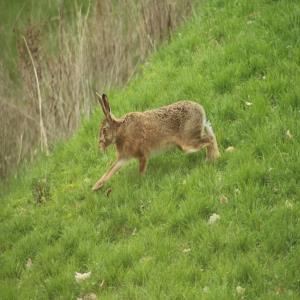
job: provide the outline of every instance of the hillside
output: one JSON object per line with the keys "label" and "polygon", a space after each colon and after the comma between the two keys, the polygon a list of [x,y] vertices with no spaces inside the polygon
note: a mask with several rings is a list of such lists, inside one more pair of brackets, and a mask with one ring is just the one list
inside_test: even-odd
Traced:
{"label": "hillside", "polygon": [[[101,299],[300,299],[300,214],[299,197],[300,165],[299,161],[300,103],[300,1],[232,1],[212,0],[203,2],[188,23],[173,35],[172,41],[157,52],[125,89],[108,93],[114,115],[121,116],[127,112],[152,108],[171,103],[179,99],[194,99],[203,105],[216,133],[222,156],[215,164],[205,163],[203,152],[186,156],[176,149],[152,158],[145,177],[139,178],[136,161],[131,163],[112,179],[104,189],[97,193],[91,192],[91,187],[114,159],[114,150],[110,149],[107,154],[98,153],[98,125],[103,113],[96,107],[92,116],[67,143],[58,144],[49,158],[41,156],[34,166],[25,167],[5,188],[2,184],[0,215],[0,299],[77,299],[93,293]],[[75,281],[74,272],[91,272],[90,277],[79,283]],[[215,213],[221,217],[215,224],[209,224],[210,216]],[[112,188],[110,195],[106,195],[107,188]]]}

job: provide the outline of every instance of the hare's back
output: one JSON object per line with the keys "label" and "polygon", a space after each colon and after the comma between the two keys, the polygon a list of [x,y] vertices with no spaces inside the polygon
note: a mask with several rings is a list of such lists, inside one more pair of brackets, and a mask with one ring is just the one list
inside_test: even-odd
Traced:
{"label": "hare's back", "polygon": [[205,120],[204,110],[198,103],[190,101],[181,101],[173,104],[155,109],[142,112],[132,112],[127,114],[124,118],[121,127],[119,128],[117,140],[117,147],[121,149],[130,149],[125,153],[134,153],[143,151],[150,152],[161,149],[167,148],[171,145],[178,144],[178,141],[190,141],[196,137],[197,139],[201,137],[203,130],[203,120]]}
{"label": "hare's back", "polygon": [[127,114],[124,119],[123,125],[124,129],[132,131],[136,131],[140,132],[146,130],[154,130],[161,133],[168,133],[171,131],[178,131],[184,128],[188,127],[199,126],[199,124],[202,124],[205,119],[205,113],[203,107],[199,104],[195,102],[191,101],[180,101],[169,105],[154,109],[141,112],[132,112]]}
{"label": "hare's back", "polygon": [[179,102],[156,109],[144,112],[146,118],[152,119],[154,123],[158,124],[158,126],[164,125],[168,127],[170,126],[178,130],[183,127],[186,123],[195,124],[202,124],[202,120],[205,119],[205,113],[203,107],[199,104],[195,102],[191,101],[179,101]]}

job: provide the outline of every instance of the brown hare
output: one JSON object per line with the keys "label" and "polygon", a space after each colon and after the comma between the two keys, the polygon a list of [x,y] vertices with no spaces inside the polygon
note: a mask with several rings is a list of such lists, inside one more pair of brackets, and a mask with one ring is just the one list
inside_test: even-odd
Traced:
{"label": "brown hare", "polygon": [[207,146],[207,154],[206,159],[211,160],[217,159],[220,156],[215,135],[210,124],[206,119],[205,111],[202,106],[195,102],[189,101],[182,101],[156,109],[140,112],[130,112],[121,118],[117,118],[112,115],[107,96],[104,93],[102,96],[96,92],[99,101],[105,116],[104,120],[100,123],[99,142],[99,147],[104,151],[110,144],[115,144],[117,152],[117,159],[106,173],[97,181],[93,187],[93,191],[100,189],[129,159],[134,158],[139,161],[139,170],[141,174],[145,173],[147,167],[147,163],[152,153],[168,148],[171,146],[177,146],[186,153],[190,153],[198,151]]}

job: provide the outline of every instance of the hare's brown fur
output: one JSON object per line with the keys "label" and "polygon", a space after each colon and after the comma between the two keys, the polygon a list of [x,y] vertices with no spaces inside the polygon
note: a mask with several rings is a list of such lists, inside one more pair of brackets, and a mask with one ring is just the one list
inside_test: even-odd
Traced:
{"label": "hare's brown fur", "polygon": [[148,160],[153,152],[164,150],[173,146],[177,146],[184,152],[189,153],[197,151],[207,146],[207,159],[214,160],[219,156],[218,146],[214,134],[210,125],[206,120],[205,112],[202,106],[196,102],[188,101],[182,101],[156,109],[140,112],[132,112],[119,119],[112,116],[107,98],[104,94],[99,100],[106,118],[100,125],[99,146],[104,149],[111,144],[116,144],[117,156],[117,160],[113,165],[94,185],[93,190],[101,188],[107,180],[131,158],[139,159],[141,175],[145,172]]}

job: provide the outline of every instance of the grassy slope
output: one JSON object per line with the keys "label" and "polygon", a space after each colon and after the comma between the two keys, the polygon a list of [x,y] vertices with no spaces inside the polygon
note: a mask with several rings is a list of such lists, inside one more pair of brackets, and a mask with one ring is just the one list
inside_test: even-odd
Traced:
{"label": "grassy slope", "polygon": [[[182,98],[197,99],[203,104],[214,127],[222,150],[222,157],[215,165],[205,164],[204,153],[186,156],[178,151],[172,151],[151,159],[146,177],[138,178],[137,163],[132,163],[114,177],[107,187],[113,187],[109,199],[104,192],[91,193],[91,186],[113,160],[114,154],[112,148],[107,155],[99,154],[97,148],[97,132],[100,110],[96,110],[94,116],[68,143],[59,145],[51,157],[40,161],[32,171],[28,171],[11,183],[10,192],[1,195],[0,227],[0,295],[2,299],[72,299],[93,291],[103,299],[228,299],[241,298],[235,290],[238,285],[246,288],[244,298],[250,299],[295,299],[300,297],[300,236],[299,177],[300,171],[299,156],[300,38],[300,4],[294,1],[224,1],[206,1],[195,16],[167,47],[159,51],[127,89],[111,96],[111,104],[116,115],[166,104]],[[74,271],[92,272],[91,278],[81,284],[75,283]],[[44,204],[36,205],[36,189],[45,187],[49,190]],[[222,217],[217,224],[207,225],[211,213],[217,213]],[[34,264],[29,270],[24,266],[29,256]],[[219,199],[224,194],[228,199],[228,204],[220,204]],[[231,145],[237,149],[229,154],[223,150]],[[291,140],[285,135],[288,128],[293,136]],[[253,106],[246,106],[245,101],[251,102]]]}

